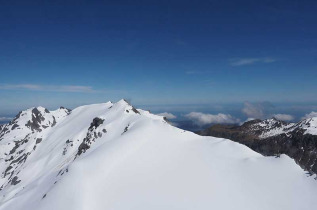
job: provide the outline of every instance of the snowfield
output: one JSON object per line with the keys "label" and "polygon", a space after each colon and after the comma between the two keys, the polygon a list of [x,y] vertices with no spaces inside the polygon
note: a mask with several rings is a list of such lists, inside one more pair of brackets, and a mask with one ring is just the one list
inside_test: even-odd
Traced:
{"label": "snowfield", "polygon": [[118,210],[157,210],[168,209],[209,210],[213,209],[224,210],[314,210],[317,205],[317,181],[312,177],[308,177],[303,170],[284,154],[279,158],[263,156],[242,145],[229,140],[211,137],[203,137],[174,127],[165,121],[163,117],[154,115],[146,111],[134,108],[125,101],[122,100],[114,104],[110,102],[79,107],[71,111],[64,109],[50,111],[40,108],[26,110],[11,123],[0,129],[0,167],[1,173],[0,210],[103,210],[107,209]]}

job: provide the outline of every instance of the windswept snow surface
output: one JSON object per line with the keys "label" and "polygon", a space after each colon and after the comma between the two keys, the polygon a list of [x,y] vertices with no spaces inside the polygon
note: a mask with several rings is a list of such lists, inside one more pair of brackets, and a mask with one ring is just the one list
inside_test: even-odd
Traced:
{"label": "windswept snow surface", "polygon": [[[29,151],[26,161],[18,167],[14,162],[11,166],[18,172],[13,172],[20,182],[12,184],[12,180],[2,177],[1,203],[0,210],[103,210],[107,209],[122,210],[132,209],[136,210],[189,209],[208,210],[212,209],[231,210],[304,210],[315,209],[317,205],[317,181],[306,175],[304,171],[289,158],[283,155],[279,158],[265,157],[240,144],[224,139],[199,136],[193,133],[179,129],[170,125],[161,117],[139,109],[135,109],[123,100],[116,103],[95,104],[76,108],[68,115],[61,114],[55,125],[39,131],[30,131],[30,140],[23,145],[23,153]],[[17,134],[19,130],[14,130],[2,136],[1,147],[15,140],[13,132]],[[10,156],[5,150],[0,158],[1,170],[5,171],[9,163],[4,160]],[[36,144],[35,139],[42,137],[41,142]],[[26,135],[26,127],[20,135]],[[42,121],[49,124],[49,119]]]}

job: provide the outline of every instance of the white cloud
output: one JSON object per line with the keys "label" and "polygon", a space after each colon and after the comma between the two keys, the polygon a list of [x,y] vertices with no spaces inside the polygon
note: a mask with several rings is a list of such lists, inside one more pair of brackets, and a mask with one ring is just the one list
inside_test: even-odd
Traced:
{"label": "white cloud", "polygon": [[248,118],[243,122],[246,122],[251,121],[256,119],[254,118]]}
{"label": "white cloud", "polygon": [[192,112],[190,113],[185,115],[185,117],[191,120],[195,123],[199,125],[203,125],[215,123],[219,123],[230,124],[239,123],[240,121],[240,120],[235,118],[228,114],[218,113],[220,114],[215,115],[202,113],[200,112]]}
{"label": "white cloud", "polygon": [[39,91],[43,91],[62,92],[79,92],[83,93],[94,92],[96,91],[90,86],[70,85],[47,85],[27,84],[13,84],[7,85],[9,84],[2,84],[4,85],[0,85],[0,89],[5,90],[24,90]]}
{"label": "white cloud", "polygon": [[255,118],[259,119],[263,118],[264,114],[263,107],[259,104],[254,104],[249,102],[245,102],[242,111],[248,118]]}
{"label": "white cloud", "polygon": [[248,102],[244,102],[244,106],[242,109],[242,113],[243,113],[249,118],[262,119],[271,115],[268,114],[271,113],[271,112],[274,107],[270,102],[259,102],[253,103],[246,101]]}
{"label": "white cloud", "polygon": [[303,117],[302,118],[302,119],[306,119],[314,117],[317,117],[317,112],[312,111],[312,112],[307,114]]}
{"label": "white cloud", "polygon": [[242,107],[242,111],[248,118],[247,122],[250,119],[260,119],[269,118],[273,117],[279,120],[286,121],[290,121],[294,120],[294,116],[287,114],[283,114],[279,113],[275,114],[271,114],[274,109],[274,106],[269,102],[259,102],[255,103],[245,102],[243,108]]}
{"label": "white cloud", "polygon": [[157,115],[165,117],[168,119],[173,119],[178,118],[176,116],[171,113],[165,112],[163,113],[161,113],[157,114]]}
{"label": "white cloud", "polygon": [[274,114],[273,117],[279,120],[286,121],[290,121],[294,120],[294,117],[292,115],[284,114]]}
{"label": "white cloud", "polygon": [[91,92],[95,91],[92,87],[88,86],[80,86],[69,85],[65,86],[57,86],[55,90],[57,91],[64,92]]}
{"label": "white cloud", "polygon": [[247,122],[250,121],[255,120],[255,118],[247,118],[246,120],[240,123],[240,125],[242,125]]}
{"label": "white cloud", "polygon": [[6,117],[0,117],[0,122],[9,121],[13,119],[14,118]]}
{"label": "white cloud", "polygon": [[232,59],[231,61],[231,65],[233,66],[237,66],[250,65],[256,63],[271,63],[276,61],[275,59],[264,57],[266,58],[248,58]]}

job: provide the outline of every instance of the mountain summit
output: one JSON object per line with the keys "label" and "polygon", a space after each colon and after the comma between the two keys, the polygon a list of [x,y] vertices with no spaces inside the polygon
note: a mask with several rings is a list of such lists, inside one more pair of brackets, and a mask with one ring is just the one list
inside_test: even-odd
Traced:
{"label": "mountain summit", "polygon": [[280,210],[305,209],[312,209],[317,206],[317,182],[311,177],[307,177],[304,171],[288,157],[284,155],[279,158],[265,157],[240,144],[225,139],[199,136],[191,132],[185,131],[172,126],[162,117],[140,109],[136,109],[124,100],[118,102],[88,105],[69,110],[62,107],[54,112],[41,107],[33,108],[20,112],[11,122],[0,127],[0,168],[1,172],[0,187],[0,209],[7,210],[43,209],[48,210],[66,210],[141,209],[187,209],[258,210],[276,209]]}

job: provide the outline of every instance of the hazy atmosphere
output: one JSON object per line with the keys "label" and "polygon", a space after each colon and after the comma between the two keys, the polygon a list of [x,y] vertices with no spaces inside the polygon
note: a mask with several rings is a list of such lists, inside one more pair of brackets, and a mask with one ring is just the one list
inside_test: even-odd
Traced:
{"label": "hazy atmosphere", "polygon": [[[242,122],[249,118],[266,118],[274,116],[290,121],[299,119],[312,112],[317,110],[316,80],[317,76],[317,27],[317,4],[313,1],[132,1],[13,1],[2,2],[0,9],[1,41],[0,60],[1,77],[0,86],[0,121],[4,121],[16,115],[18,111],[35,106],[43,106],[49,109],[55,109],[61,106],[73,108],[79,105],[119,100],[124,97],[133,104],[156,113],[169,112],[179,118],[195,120],[200,117],[189,113],[198,112],[214,115],[225,114],[223,122]],[[217,116],[208,116],[204,122],[217,122]]]}

